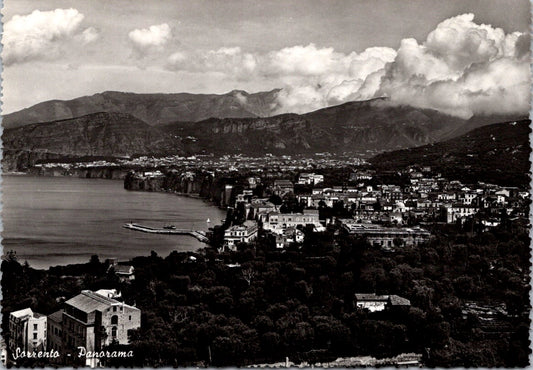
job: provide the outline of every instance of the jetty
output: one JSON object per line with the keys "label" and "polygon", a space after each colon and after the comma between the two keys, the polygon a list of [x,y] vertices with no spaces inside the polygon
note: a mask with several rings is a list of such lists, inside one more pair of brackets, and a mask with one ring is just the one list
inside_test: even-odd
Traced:
{"label": "jetty", "polygon": [[198,230],[185,229],[169,228],[156,228],[142,225],[133,223],[125,223],[123,227],[131,230],[143,232],[148,233],[158,234],[181,235],[189,235],[195,238],[199,241],[204,243],[208,243],[209,239],[204,231]]}

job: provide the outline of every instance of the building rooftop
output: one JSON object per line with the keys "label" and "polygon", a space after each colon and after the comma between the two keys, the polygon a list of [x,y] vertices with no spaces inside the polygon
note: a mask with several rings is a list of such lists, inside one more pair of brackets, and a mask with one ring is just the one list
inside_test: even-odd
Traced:
{"label": "building rooftop", "polygon": [[374,293],[356,293],[355,295],[356,299],[358,302],[365,301],[388,301],[389,297],[388,295],[377,295]]}
{"label": "building rooftop", "polygon": [[129,265],[114,265],[113,268],[116,274],[129,274],[133,273],[133,266]]}
{"label": "building rooftop", "polygon": [[49,315],[48,315],[47,319],[53,321],[57,323],[59,323],[62,321],[63,311],[65,310],[61,309]]}
{"label": "building rooftop", "polygon": [[21,318],[27,316],[33,316],[34,312],[30,309],[32,308],[26,308],[24,309],[12,312],[11,311],[11,315],[17,318]]}
{"label": "building rooftop", "polygon": [[118,304],[121,303],[113,299],[101,296],[91,291],[85,290],[78,295],[66,301],[66,304],[70,305],[86,313],[90,313],[96,310],[104,310],[114,304]]}
{"label": "building rooftop", "polygon": [[392,306],[409,306],[411,305],[410,300],[407,299],[396,295],[391,295],[390,298],[390,302]]}

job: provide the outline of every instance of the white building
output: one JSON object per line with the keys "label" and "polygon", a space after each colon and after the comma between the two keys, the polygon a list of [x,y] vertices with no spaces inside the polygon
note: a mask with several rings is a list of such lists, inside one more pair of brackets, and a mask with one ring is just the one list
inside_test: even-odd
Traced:
{"label": "white building", "polygon": [[443,217],[447,223],[453,223],[459,219],[462,219],[468,217],[473,216],[479,212],[479,208],[471,205],[467,205],[458,203],[460,204],[448,204],[443,206],[442,209]]}
{"label": "white building", "polygon": [[224,238],[224,247],[226,247],[233,251],[236,251],[236,243],[247,243],[252,241],[257,238],[258,228],[257,223],[254,221],[247,220],[249,221],[245,221],[243,225],[235,225],[229,228],[225,231]]}
{"label": "white building", "polygon": [[301,173],[299,176],[298,180],[298,184],[305,185],[315,185],[324,181],[324,176],[319,174],[311,173]]}
{"label": "white building", "polygon": [[[112,343],[123,344],[129,344],[129,336],[128,331],[141,328],[141,311],[137,308],[88,290],[84,290],[79,294],[65,302],[64,309],[60,318],[61,322],[56,323],[61,326],[62,336],[62,350],[66,353],[76,353],[80,346],[91,352],[98,351]],[[81,358],[83,365],[93,367],[99,364],[98,358]]]}
{"label": "white building", "polygon": [[[377,224],[365,223],[360,223],[352,219],[338,219],[337,221],[344,231],[345,231],[349,234],[366,238],[369,243],[374,246],[380,247],[386,250],[390,250],[400,246],[416,246],[426,242],[430,239],[430,232],[417,226],[413,227],[385,227]],[[399,245],[396,243],[401,242]]]}
{"label": "white building", "polygon": [[369,294],[355,294],[356,307],[359,308],[366,309],[371,312],[383,311],[388,307],[409,307],[411,304],[409,300],[405,298],[395,295],[377,295],[373,293]]}
{"label": "white building", "polygon": [[289,228],[304,227],[308,225],[312,225],[316,231],[324,231],[325,229],[319,221],[319,215],[318,210],[304,210],[304,213],[289,213],[285,214],[277,212],[272,212],[268,214],[266,219],[263,224],[263,229],[271,231],[280,235],[285,229]]}
{"label": "white building", "polygon": [[16,311],[11,313],[9,319],[10,338],[9,343],[10,350],[13,352],[18,348],[23,351],[30,352],[44,350],[46,349],[46,342],[47,318],[46,316],[32,311],[30,307],[22,310]]}

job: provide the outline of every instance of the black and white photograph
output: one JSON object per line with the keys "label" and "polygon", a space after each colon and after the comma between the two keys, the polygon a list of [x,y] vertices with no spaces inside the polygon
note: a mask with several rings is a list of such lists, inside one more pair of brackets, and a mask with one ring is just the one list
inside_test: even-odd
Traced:
{"label": "black and white photograph", "polygon": [[0,363],[7,368],[381,368],[527,368],[532,365],[530,343],[531,237],[530,207],[531,5],[530,0],[3,0],[2,16],[1,177],[1,313]]}

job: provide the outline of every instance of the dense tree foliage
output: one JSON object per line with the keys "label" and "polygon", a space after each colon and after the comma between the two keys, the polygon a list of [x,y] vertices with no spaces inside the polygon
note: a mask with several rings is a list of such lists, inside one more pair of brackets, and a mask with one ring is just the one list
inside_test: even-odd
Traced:
{"label": "dense tree foliage", "polygon": [[[142,310],[142,328],[130,334],[135,357],[131,361],[131,366],[226,366],[279,361],[290,355],[291,361],[324,361],[338,357],[359,355],[390,356],[405,352],[422,353],[427,366],[524,366],[528,364],[529,290],[529,236],[521,229],[499,230],[472,236],[456,232],[442,233],[426,245],[386,252],[372,247],[363,240],[328,232],[314,235],[299,246],[280,251],[274,250],[268,240],[261,238],[252,245],[241,245],[238,252],[218,254],[211,249],[191,260],[188,253],[172,253],[164,259],[153,252],[147,257],[137,257],[132,260],[136,277],[132,283],[119,283],[112,274],[106,274],[106,265],[94,258],[87,264],[40,271],[21,264],[13,258],[7,258],[2,262],[3,282],[3,329],[7,330],[8,313],[26,306],[47,315],[59,308],[62,302],[84,289],[119,288],[128,304],[134,304]],[[354,295],[357,291],[399,295],[411,300],[411,307],[372,313],[355,308]],[[505,303],[509,314],[498,318],[496,328],[488,328],[475,313],[463,311],[466,302],[475,302],[480,305]]]}

